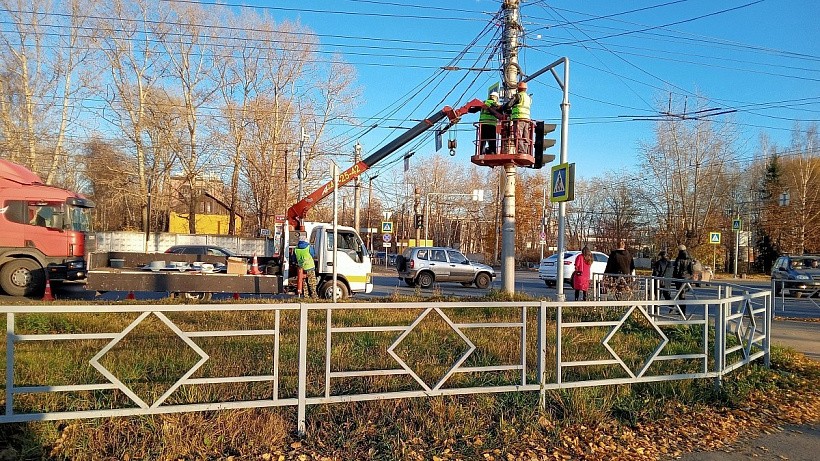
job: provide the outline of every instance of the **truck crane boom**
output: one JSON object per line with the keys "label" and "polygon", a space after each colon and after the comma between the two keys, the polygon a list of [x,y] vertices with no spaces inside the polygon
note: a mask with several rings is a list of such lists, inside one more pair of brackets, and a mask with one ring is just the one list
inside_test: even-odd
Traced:
{"label": "truck crane boom", "polygon": [[[478,112],[484,107],[484,103],[477,99],[473,99],[463,106],[456,109],[446,106],[434,114],[420,122],[366,158],[353,165],[339,175],[338,183],[340,187],[356,178],[380,161],[420,135],[427,131],[444,118],[448,118],[449,124],[445,130],[459,121],[464,114]],[[322,199],[332,193],[334,188],[333,180],[331,180],[289,208],[287,214],[288,223],[298,230],[304,230],[303,222],[308,210]]]}

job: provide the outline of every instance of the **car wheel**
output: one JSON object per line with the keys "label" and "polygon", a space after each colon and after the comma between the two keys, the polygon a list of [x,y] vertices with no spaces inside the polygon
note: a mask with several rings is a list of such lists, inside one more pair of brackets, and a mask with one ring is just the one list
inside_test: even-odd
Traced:
{"label": "car wheel", "polygon": [[782,284],[775,281],[774,286],[774,295],[776,296],[780,296],[782,292]]}
{"label": "car wheel", "polygon": [[426,289],[431,287],[434,282],[434,277],[432,273],[428,272],[423,272],[418,275],[417,282],[420,288]]}
{"label": "car wheel", "polygon": [[545,282],[546,286],[551,288],[554,287],[555,287],[556,283],[555,281],[545,280]]}
{"label": "car wheel", "polygon": [[416,284],[415,280],[412,278],[408,277],[403,279],[406,285],[410,287],[414,287]]}
{"label": "car wheel", "polygon": [[0,286],[9,296],[30,296],[42,293],[45,287],[45,273],[42,267],[36,261],[29,259],[17,259],[9,262],[2,266],[0,270]]}
{"label": "car wheel", "polygon": [[484,272],[478,274],[475,280],[475,284],[477,288],[481,289],[485,289],[489,287],[491,282],[491,277],[486,273],[482,273]]}
{"label": "car wheel", "polygon": [[[319,290],[319,295],[323,298],[332,300],[334,291],[333,282],[332,280],[328,280],[322,284]],[[349,294],[346,286],[344,282],[337,279],[335,288],[336,292],[337,299],[344,299],[348,298]]]}

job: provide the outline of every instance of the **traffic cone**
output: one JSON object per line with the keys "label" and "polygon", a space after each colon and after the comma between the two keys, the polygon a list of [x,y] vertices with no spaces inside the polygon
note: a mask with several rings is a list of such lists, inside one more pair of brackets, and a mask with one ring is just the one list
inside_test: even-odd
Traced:
{"label": "traffic cone", "polygon": [[49,279],[47,275],[46,279],[44,295],[42,299],[44,301],[54,301],[55,299],[52,293],[52,291]]}
{"label": "traffic cone", "polygon": [[135,295],[133,291],[129,291],[128,296],[127,294],[126,299],[130,300],[134,300],[135,299]]}
{"label": "traffic cone", "polygon": [[257,257],[256,253],[254,253],[252,261],[252,265],[250,271],[248,272],[252,275],[259,275],[262,273],[261,272],[258,265]]}

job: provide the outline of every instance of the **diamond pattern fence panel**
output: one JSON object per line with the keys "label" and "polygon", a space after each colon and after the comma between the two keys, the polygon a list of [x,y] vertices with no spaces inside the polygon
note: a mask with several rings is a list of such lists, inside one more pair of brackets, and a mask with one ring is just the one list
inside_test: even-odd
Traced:
{"label": "diamond pattern fence panel", "polygon": [[468,302],[261,304],[2,306],[6,330],[2,422],[142,415],[177,412],[291,406],[297,407],[298,429],[304,431],[306,406],[342,402],[501,392],[540,392],[542,400],[549,389],[702,378],[719,379],[724,374],[762,357],[768,364],[772,297],[769,291],[751,292],[723,287],[713,299],[677,301],[690,307],[687,317],[670,312],[669,300],[613,300],[581,302]]}

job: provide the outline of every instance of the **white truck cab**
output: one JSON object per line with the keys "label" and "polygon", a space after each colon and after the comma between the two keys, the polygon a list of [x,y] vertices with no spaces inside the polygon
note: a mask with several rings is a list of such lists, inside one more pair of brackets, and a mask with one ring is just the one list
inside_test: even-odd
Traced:
{"label": "white truck cab", "polygon": [[305,222],[305,228],[309,242],[313,247],[316,259],[316,274],[318,281],[318,295],[331,300],[333,296],[333,270],[335,265],[337,274],[337,282],[335,287],[337,294],[337,299],[343,299],[354,293],[371,293],[373,288],[371,260],[363,241],[357,232],[352,227],[338,226],[336,230],[336,254],[339,262],[334,264],[334,230],[332,224],[309,222]]}

